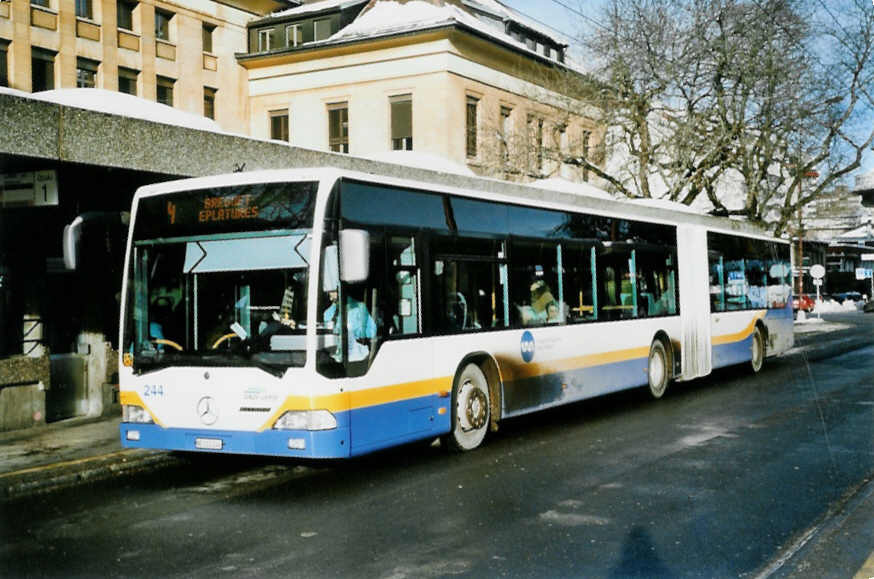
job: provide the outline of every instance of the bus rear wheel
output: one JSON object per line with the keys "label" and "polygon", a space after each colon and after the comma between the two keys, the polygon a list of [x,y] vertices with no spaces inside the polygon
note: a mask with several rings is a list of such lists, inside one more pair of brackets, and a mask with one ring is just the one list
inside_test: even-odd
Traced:
{"label": "bus rear wheel", "polygon": [[649,354],[647,371],[649,390],[654,399],[658,399],[662,398],[669,384],[671,375],[670,366],[670,359],[668,355],[663,340],[656,339],[652,342]]}
{"label": "bus rear wheel", "polygon": [[481,368],[476,363],[468,363],[457,376],[453,387],[452,426],[450,432],[443,438],[450,450],[461,452],[473,450],[481,444],[487,432],[490,416],[490,399],[488,382]]}
{"label": "bus rear wheel", "polygon": [[751,356],[751,369],[754,374],[760,372],[764,364],[765,357],[766,355],[764,334],[760,326],[757,325],[752,335]]}

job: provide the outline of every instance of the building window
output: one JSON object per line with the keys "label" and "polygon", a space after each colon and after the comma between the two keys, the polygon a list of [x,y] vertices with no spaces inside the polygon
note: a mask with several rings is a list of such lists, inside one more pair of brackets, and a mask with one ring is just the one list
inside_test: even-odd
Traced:
{"label": "building window", "polygon": [[213,51],[213,33],[216,27],[208,24],[203,24],[202,31],[203,52],[212,53]]}
{"label": "building window", "polygon": [[349,153],[348,124],[348,103],[345,102],[328,105],[329,121],[329,147],[332,152]]}
{"label": "building window", "polygon": [[215,102],[217,90],[209,87],[204,87],[203,92],[203,104],[204,116],[211,119],[215,120]]}
{"label": "building window", "polygon": [[286,46],[291,47],[296,47],[303,43],[303,30],[300,24],[293,24],[286,27]]}
{"label": "building window", "polygon": [[267,52],[271,50],[273,42],[273,38],[274,30],[272,28],[268,29],[258,30],[258,52]]}
{"label": "building window", "polygon": [[32,48],[32,91],[35,92],[54,89],[54,63],[55,53],[45,50],[37,48]]}
{"label": "building window", "polygon": [[7,55],[8,47],[7,43],[0,41],[0,86],[7,87],[9,86],[8,81],[8,64]]}
{"label": "building window", "polygon": [[96,88],[96,80],[99,63],[92,60],[79,57],[77,60],[77,88]]}
{"label": "building window", "polygon": [[472,96],[467,96],[466,105],[466,151],[467,157],[477,157],[477,133],[478,109],[479,99]]}
{"label": "building window", "polygon": [[169,106],[173,106],[173,97],[175,81],[167,77],[157,76],[157,102]]}
{"label": "building window", "polygon": [[412,96],[408,94],[390,98],[391,128],[392,150],[413,150],[412,116]]}
{"label": "building window", "polygon": [[93,19],[92,0],[76,0],[75,5],[76,12],[76,16],[80,18]]}
{"label": "building window", "polygon": [[326,39],[331,36],[331,19],[321,19],[314,22],[314,40],[317,41]]}
{"label": "building window", "polygon": [[136,7],[136,3],[123,0],[119,0],[117,3],[117,27],[124,30],[133,31],[133,13]]}
{"label": "building window", "polygon": [[137,94],[137,89],[138,71],[131,69],[119,67],[118,72],[118,90],[120,92],[136,96]]}
{"label": "building window", "polygon": [[49,0],[31,0],[30,3],[32,5],[48,8],[50,7]]}
{"label": "building window", "polygon": [[287,109],[282,110],[269,111],[270,127],[270,139],[289,142],[290,138],[290,132],[289,113]]}
{"label": "building window", "polygon": [[[590,151],[590,147],[591,131],[584,131],[582,135],[582,156],[585,161],[588,161]],[[583,171],[583,181],[588,183],[589,179],[589,171],[588,166],[584,166]]]}
{"label": "building window", "polygon": [[511,138],[512,130],[512,108],[505,106],[500,106],[501,128],[501,158],[504,163],[509,163],[509,142]]}
{"label": "building window", "polygon": [[171,41],[170,28],[170,23],[174,16],[175,15],[171,12],[155,9],[155,35],[156,39],[167,41]]}

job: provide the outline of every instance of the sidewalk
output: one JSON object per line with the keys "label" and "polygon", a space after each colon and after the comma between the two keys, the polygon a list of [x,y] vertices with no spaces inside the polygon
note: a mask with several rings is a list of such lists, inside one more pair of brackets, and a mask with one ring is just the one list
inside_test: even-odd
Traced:
{"label": "sidewalk", "polygon": [[36,428],[0,433],[0,502],[74,486],[96,480],[100,480],[177,462],[178,458],[167,452],[138,449],[122,449],[119,434],[120,416],[96,418],[75,418]]}

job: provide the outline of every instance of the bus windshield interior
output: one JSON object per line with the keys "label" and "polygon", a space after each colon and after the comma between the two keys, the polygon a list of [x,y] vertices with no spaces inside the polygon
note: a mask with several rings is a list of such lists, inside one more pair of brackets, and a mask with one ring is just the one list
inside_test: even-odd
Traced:
{"label": "bus windshield interior", "polygon": [[192,240],[169,243],[145,243],[134,247],[134,281],[130,306],[131,350],[138,367],[185,363],[233,365],[238,364],[281,368],[304,365],[309,242],[309,234],[300,231],[278,235],[265,235],[213,240]]}
{"label": "bus windshield interior", "polygon": [[129,262],[122,348],[137,372],[170,365],[258,366],[279,375],[288,367],[305,365],[305,327],[308,269],[317,181],[248,183],[145,196],[135,206],[131,252]]}

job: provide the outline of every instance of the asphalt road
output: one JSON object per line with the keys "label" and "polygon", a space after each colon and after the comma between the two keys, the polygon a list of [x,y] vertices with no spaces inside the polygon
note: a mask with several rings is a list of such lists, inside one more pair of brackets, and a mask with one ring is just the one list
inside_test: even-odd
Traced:
{"label": "asphalt road", "polygon": [[[753,576],[775,570],[774,564],[813,527],[826,521],[874,475],[874,347],[815,362],[796,357],[773,361],[755,378],[738,369],[717,372],[703,381],[673,385],[663,401],[650,401],[645,391],[623,393],[508,422],[476,452],[450,456],[434,446],[411,446],[344,463],[308,464],[208,456],[119,483],[88,486],[0,506],[0,576],[201,577],[371,577],[506,576],[510,577]],[[843,577],[852,576],[870,554],[870,550],[843,554],[825,567]]]}

